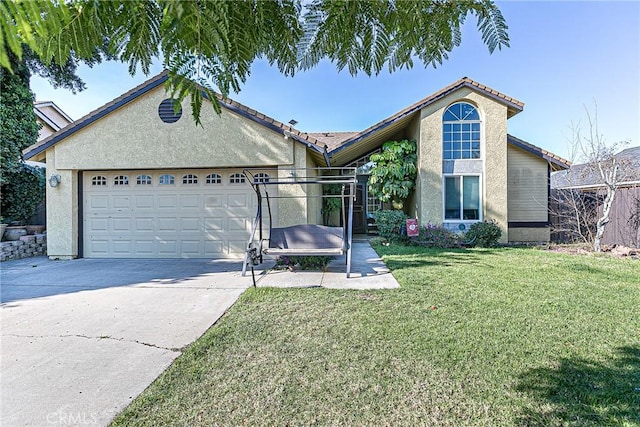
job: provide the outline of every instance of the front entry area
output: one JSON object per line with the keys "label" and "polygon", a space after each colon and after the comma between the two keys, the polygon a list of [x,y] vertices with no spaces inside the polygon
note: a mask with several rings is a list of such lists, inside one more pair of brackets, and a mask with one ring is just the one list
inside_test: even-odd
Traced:
{"label": "front entry area", "polygon": [[241,257],[244,253],[251,226],[256,210],[256,198],[240,169],[199,170],[188,170],[84,171],[82,178],[83,186],[82,239],[81,257],[92,258],[211,258]]}

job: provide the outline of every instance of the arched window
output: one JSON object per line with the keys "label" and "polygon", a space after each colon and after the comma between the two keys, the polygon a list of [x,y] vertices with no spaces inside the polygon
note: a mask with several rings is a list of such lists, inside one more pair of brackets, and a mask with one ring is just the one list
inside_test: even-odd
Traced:
{"label": "arched window", "polygon": [[151,185],[152,183],[152,179],[150,175],[138,175],[136,178],[136,184],[139,185]]}
{"label": "arched window", "polygon": [[114,177],[114,185],[129,185],[129,180],[128,176],[125,175],[122,175]]}
{"label": "arched window", "polygon": [[206,176],[206,184],[221,184],[222,180],[220,175],[215,173],[213,173]]}
{"label": "arched window", "polygon": [[264,173],[257,173],[254,177],[254,183],[268,183],[270,178],[268,174]]}
{"label": "arched window", "polygon": [[230,176],[230,184],[238,184],[245,183],[245,178],[243,174],[239,173],[235,173]]}
{"label": "arched window", "polygon": [[106,177],[102,176],[95,176],[93,177],[92,178],[91,185],[94,186],[105,186],[107,185],[107,181]]}
{"label": "arched window", "polygon": [[164,174],[159,177],[159,184],[162,185],[171,185],[175,184],[175,177],[172,175],[168,174]]}
{"label": "arched window", "polygon": [[196,184],[198,183],[198,179],[197,175],[191,174],[187,174],[182,177],[182,183],[185,184]]}
{"label": "arched window", "polygon": [[470,104],[465,102],[461,102],[451,105],[445,112],[443,118],[443,160],[468,159],[480,159],[481,155],[480,148],[480,117],[476,108]]}

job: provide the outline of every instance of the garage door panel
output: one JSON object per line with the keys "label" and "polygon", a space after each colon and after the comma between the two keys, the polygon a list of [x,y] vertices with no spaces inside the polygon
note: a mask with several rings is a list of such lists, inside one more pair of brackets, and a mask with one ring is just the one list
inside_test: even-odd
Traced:
{"label": "garage door panel", "polygon": [[[230,184],[231,175],[242,172],[238,170],[223,169],[219,170],[178,170],[169,171],[147,170],[140,171],[84,172],[83,217],[83,255],[87,257],[171,258],[192,257],[239,257],[243,254],[255,215],[256,196],[249,184]],[[115,185],[119,176],[129,176],[129,185]],[[161,185],[160,178],[163,174],[176,177],[173,182],[165,179]],[[183,182],[183,177],[188,175],[197,176],[197,182],[193,178]],[[104,183],[92,186],[92,178],[105,177],[94,181]],[[206,176],[219,175],[219,180],[211,178],[207,181]],[[134,178],[143,175],[151,177],[145,180]],[[270,189],[270,194],[275,195],[275,189]]]}
{"label": "garage door panel", "polygon": [[175,217],[158,217],[157,220],[157,227],[159,232],[178,232],[178,219]]}
{"label": "garage door panel", "polygon": [[155,228],[155,219],[152,217],[135,217],[135,228],[136,232],[153,232]]}
{"label": "garage door panel", "polygon": [[111,218],[111,231],[118,233],[124,233],[122,232],[130,233],[132,232],[131,223],[131,218],[119,218]]}
{"label": "garage door panel", "polygon": [[229,240],[228,243],[228,254],[235,254],[242,253],[246,250],[247,241],[238,239],[239,240]]}
{"label": "garage door panel", "polygon": [[240,208],[247,207],[249,206],[248,199],[249,194],[229,194],[227,197],[227,206],[230,208]]}
{"label": "garage door panel", "polygon": [[180,198],[180,208],[183,209],[196,209],[200,208],[200,195],[181,195]]}
{"label": "garage door panel", "polygon": [[216,218],[212,217],[208,217],[206,218],[205,219],[205,231],[223,231],[225,227],[225,218],[220,217]]}
{"label": "garage door panel", "polygon": [[135,209],[153,209],[154,207],[154,195],[150,194],[146,195],[136,195],[134,201],[135,199],[135,206],[134,204]]}
{"label": "garage door panel", "polygon": [[224,240],[204,240],[204,251],[205,255],[212,256],[212,257],[224,255]]}
{"label": "garage door panel", "polygon": [[131,240],[127,239],[121,240],[112,240],[113,249],[112,247],[112,253],[117,256],[127,256],[131,254],[132,250],[132,244]]}
{"label": "garage door panel", "polygon": [[90,249],[91,253],[96,255],[99,256],[105,256],[109,255],[109,241],[107,240],[102,240],[92,239],[90,242]]}
{"label": "garage door panel", "polygon": [[163,194],[164,195],[159,195],[157,196],[158,204],[158,208],[161,209],[176,209],[177,207],[177,196],[174,194],[169,195]]}
{"label": "garage door panel", "polygon": [[90,208],[94,210],[108,209],[109,207],[109,196],[107,195],[92,195],[92,196],[89,200]]}
{"label": "garage door panel", "polygon": [[133,244],[134,244],[134,255],[139,256],[149,257],[154,255],[154,249],[155,245],[153,240],[135,240]]}
{"label": "garage door panel", "polygon": [[227,229],[231,232],[238,231],[250,231],[250,224],[249,219],[245,217],[239,218],[234,217],[230,217],[228,220],[228,225]]}
{"label": "garage door panel", "polygon": [[200,222],[200,218],[182,218],[180,219],[181,225],[181,232],[199,232],[202,230]]}
{"label": "garage door panel", "polygon": [[223,195],[219,194],[208,194],[205,197],[204,209],[216,208],[220,208],[224,206],[224,199]]}
{"label": "garage door panel", "polygon": [[201,249],[200,240],[181,240],[181,255],[185,256],[195,256],[201,254]]}
{"label": "garage door panel", "polygon": [[162,256],[171,257],[175,257],[177,253],[177,240],[161,240],[157,242],[158,250],[158,255]]}
{"label": "garage door panel", "polygon": [[93,218],[89,218],[88,223],[89,221],[89,227],[87,231],[92,232],[109,232],[109,219],[104,217],[95,217]]}

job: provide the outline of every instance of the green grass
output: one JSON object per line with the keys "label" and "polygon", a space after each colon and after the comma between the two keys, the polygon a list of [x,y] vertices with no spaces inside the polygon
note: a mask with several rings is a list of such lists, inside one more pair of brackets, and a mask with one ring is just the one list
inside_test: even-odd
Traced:
{"label": "green grass", "polygon": [[183,355],[115,420],[114,425],[317,425],[558,426],[640,425],[640,262],[631,260],[556,254],[533,249],[506,249],[445,251],[393,246],[377,248],[401,285],[401,289],[381,291],[341,291],[321,289],[249,289],[218,323],[185,351]]}

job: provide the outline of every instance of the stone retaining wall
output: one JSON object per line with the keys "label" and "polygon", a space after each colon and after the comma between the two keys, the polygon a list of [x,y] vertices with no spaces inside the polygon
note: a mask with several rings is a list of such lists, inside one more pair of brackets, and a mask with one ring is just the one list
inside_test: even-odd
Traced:
{"label": "stone retaining wall", "polygon": [[20,237],[20,240],[16,241],[10,241],[0,242],[0,262],[3,261],[12,260],[36,256],[47,255],[47,245],[46,234],[37,234],[35,235],[28,235]]}

